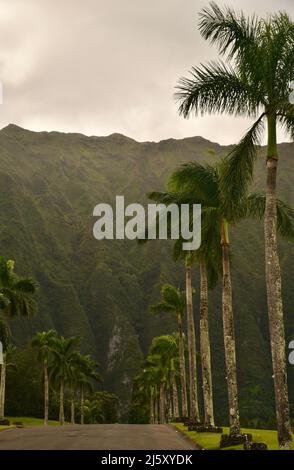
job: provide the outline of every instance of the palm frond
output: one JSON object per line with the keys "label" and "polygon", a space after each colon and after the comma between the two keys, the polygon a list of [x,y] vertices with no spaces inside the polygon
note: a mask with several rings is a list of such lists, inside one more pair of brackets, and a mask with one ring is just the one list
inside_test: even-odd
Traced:
{"label": "palm frond", "polygon": [[[278,115],[278,119],[280,124],[293,141],[294,139],[294,104],[286,103],[283,104],[283,105],[279,107]],[[290,88],[289,90],[289,95],[290,93]],[[288,98],[289,100],[289,96],[288,94]]]}
{"label": "palm frond", "polygon": [[8,322],[6,318],[2,317],[0,317],[0,340],[2,343],[3,347],[3,351],[6,351],[11,341],[12,336],[10,327]]}
{"label": "palm frond", "polygon": [[245,17],[244,12],[236,12],[231,8],[225,7],[222,9],[214,2],[210,2],[210,6],[202,10],[199,15],[200,19],[199,24],[199,28],[202,36],[212,44],[217,44],[220,52],[222,54],[229,52],[229,57],[231,58],[241,50],[244,51],[251,49],[256,43],[256,39],[259,28],[259,23],[258,18],[254,15],[250,18]]}
{"label": "palm frond", "polygon": [[219,196],[218,175],[217,168],[207,164],[206,165],[202,165],[196,162],[190,162],[183,165],[173,172],[169,180],[169,187],[181,192],[192,195],[193,203],[197,202],[204,205],[217,205]]}
{"label": "palm frond", "polygon": [[38,287],[38,283],[35,280],[28,278],[24,279],[22,279],[18,280],[15,284],[15,289],[16,289],[24,293],[33,294],[35,293]]}
{"label": "palm frond", "polygon": [[179,103],[179,114],[187,118],[193,111],[194,115],[208,113],[226,113],[232,115],[242,114],[248,116],[256,116],[256,104],[254,100],[254,96],[248,84],[229,66],[221,62],[211,62],[205,65],[203,64],[199,67],[193,67],[190,73],[190,78],[182,77],[178,83],[175,98]]}
{"label": "palm frond", "polygon": [[220,180],[223,198],[222,202],[229,214],[228,218],[232,218],[235,209],[248,190],[250,184],[252,183],[254,166],[257,154],[257,150],[256,146],[259,144],[263,128],[263,124],[264,112],[253,125],[242,139],[239,144],[236,145],[223,162]]}
{"label": "palm frond", "polygon": [[[282,236],[288,239],[294,239],[294,212],[293,208],[279,198],[276,202],[277,212],[277,225],[278,233]],[[264,215],[265,211],[266,203],[266,195],[263,193],[251,193],[247,199],[247,211],[248,217],[256,217],[262,219]]]}

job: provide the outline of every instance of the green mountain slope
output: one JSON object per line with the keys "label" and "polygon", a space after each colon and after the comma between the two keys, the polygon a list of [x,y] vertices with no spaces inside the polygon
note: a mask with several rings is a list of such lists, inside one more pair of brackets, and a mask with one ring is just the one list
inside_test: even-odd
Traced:
{"label": "green mountain slope", "polygon": [[[169,174],[179,163],[187,161],[210,161],[229,150],[199,137],[176,140],[171,139],[157,143],[140,143],[118,134],[107,137],[88,137],[78,134],[35,133],[10,125],[0,131],[0,201],[1,217],[0,232],[1,254],[15,259],[18,272],[35,277],[40,282],[39,299],[39,315],[31,322],[15,321],[13,327],[17,343],[22,344],[34,331],[53,327],[65,335],[80,334],[84,351],[92,353],[100,361],[105,379],[105,386],[119,394],[122,400],[123,418],[126,418],[132,380],[154,334],[170,333],[176,328],[172,317],[156,317],[148,313],[148,305],[158,300],[160,284],[168,280],[183,285],[183,272],[181,264],[174,264],[170,257],[171,245],[167,242],[154,241],[142,246],[130,241],[96,241],[92,234],[95,219],[92,215],[94,206],[102,201],[114,205],[116,195],[124,195],[127,202],[146,202],[146,191],[162,189]],[[250,425],[268,423],[274,418],[271,364],[268,337],[264,273],[262,224],[248,221],[233,230],[233,281],[242,415]],[[226,416],[226,396],[221,317],[220,288],[211,294],[210,311],[216,408],[220,421]],[[283,241],[281,246],[287,338],[294,339],[293,293],[294,263],[294,245]],[[278,183],[280,195],[294,204],[293,144],[280,144],[281,158]],[[265,169],[264,150],[261,148],[255,183],[259,189],[264,187]],[[289,371],[292,404],[294,404],[294,366]],[[194,281],[196,290],[195,313],[197,322],[197,297],[199,277],[195,266]]]}

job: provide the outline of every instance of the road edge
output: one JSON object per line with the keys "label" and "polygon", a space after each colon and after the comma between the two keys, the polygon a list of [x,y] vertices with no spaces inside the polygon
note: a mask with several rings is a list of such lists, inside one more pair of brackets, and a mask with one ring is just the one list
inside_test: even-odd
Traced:
{"label": "road edge", "polygon": [[189,441],[190,445],[192,443],[195,448],[195,450],[206,450],[206,449],[202,447],[196,442],[188,435],[182,430],[178,428],[173,424],[169,423],[168,426],[174,430],[176,432],[180,433],[183,438],[188,441]]}

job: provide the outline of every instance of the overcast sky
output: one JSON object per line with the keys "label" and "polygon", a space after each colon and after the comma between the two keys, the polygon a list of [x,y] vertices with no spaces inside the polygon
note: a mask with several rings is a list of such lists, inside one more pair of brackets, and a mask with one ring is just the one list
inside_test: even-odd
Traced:
{"label": "overcast sky", "polygon": [[[186,120],[179,116],[173,98],[174,88],[180,75],[186,75],[191,66],[217,57],[217,51],[209,46],[200,36],[197,30],[197,12],[209,2],[201,0],[0,0],[0,76],[4,89],[4,101],[0,108],[0,127],[13,123],[32,130],[57,130],[67,132],[80,132],[90,135],[108,135],[114,132],[122,133],[141,141],[200,135],[214,141],[226,144],[234,143],[249,125],[246,120],[221,117],[190,118]],[[294,0],[229,0],[218,4],[230,4],[249,13],[256,12],[262,15],[283,9],[294,15]]]}

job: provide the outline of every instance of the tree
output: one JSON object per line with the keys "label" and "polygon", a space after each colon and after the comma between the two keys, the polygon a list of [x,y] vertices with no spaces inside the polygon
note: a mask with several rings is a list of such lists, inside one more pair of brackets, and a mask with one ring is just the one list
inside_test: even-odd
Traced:
{"label": "tree", "polygon": [[[180,103],[179,112],[186,118],[192,113],[223,113],[254,118],[255,122],[240,142],[233,150],[229,158],[230,164],[223,176],[227,189],[231,196],[227,201],[228,207],[232,212],[252,180],[254,164],[257,153],[256,145],[260,142],[264,121],[267,122],[266,200],[264,219],[266,282],[269,323],[274,380],[279,448],[288,450],[291,446],[291,433],[285,351],[285,340],[281,286],[281,276],[277,245],[278,210],[277,205],[276,184],[278,160],[277,141],[277,126],[281,124],[293,139],[294,133],[294,106],[289,103],[290,83],[294,76],[294,25],[287,13],[281,12],[266,19],[261,19],[255,16],[248,18],[242,12],[238,14],[231,8],[222,9],[213,1],[209,7],[201,11],[199,28],[203,37],[218,46],[221,56],[226,55],[227,62],[213,62],[192,69],[190,78],[182,78],[179,83],[177,97]],[[223,224],[223,241],[226,246],[226,224]],[[229,283],[228,272],[223,273]]]}
{"label": "tree", "polygon": [[189,382],[190,398],[189,417],[192,423],[193,421],[200,422],[199,406],[198,402],[197,375],[196,339],[193,305],[192,273],[192,266],[194,259],[192,252],[188,252],[185,256],[185,273],[186,295],[187,317],[187,331],[188,343],[189,365]]}
{"label": "tree", "polygon": [[0,402],[0,417],[4,418],[5,392],[5,386],[7,363],[7,352],[10,342],[10,338],[9,327],[7,321],[13,317],[22,316],[29,318],[35,314],[37,310],[37,306],[34,297],[37,287],[37,283],[33,280],[29,278],[20,278],[14,271],[14,261],[10,260],[6,260],[2,257],[0,257],[0,309],[2,313],[1,326],[1,334],[4,339],[3,343],[4,347],[3,362],[1,369]]}
{"label": "tree", "polygon": [[1,307],[2,312],[7,318],[11,318],[19,316],[24,316],[28,318],[34,316],[37,310],[37,306],[34,298],[37,288],[37,284],[32,278],[20,278],[14,271],[14,261],[10,260],[6,260],[2,257],[0,257],[0,293],[2,298]]}
{"label": "tree", "polygon": [[151,306],[151,310],[154,312],[171,312],[175,314],[178,326],[179,344],[179,368],[181,387],[181,417],[188,417],[187,396],[186,371],[185,356],[185,338],[183,330],[183,318],[186,307],[185,294],[170,284],[164,284],[161,289],[161,295],[162,299],[160,303]]}
{"label": "tree", "polygon": [[72,372],[72,364],[76,361],[76,357],[77,352],[75,348],[79,341],[78,337],[65,338],[62,336],[55,340],[54,344],[54,348],[52,350],[52,359],[50,363],[49,370],[49,377],[58,385],[59,389],[59,417],[60,425],[64,425],[64,397],[65,385],[71,380]]}
{"label": "tree", "polygon": [[100,401],[96,400],[85,400],[85,402],[83,406],[84,407],[84,411],[87,423],[91,424],[95,424],[100,423],[104,421],[104,417],[102,409],[102,404]]}
{"label": "tree", "polygon": [[85,391],[93,391],[93,381],[100,381],[100,375],[97,373],[98,363],[91,359],[90,355],[82,355],[78,353],[77,354],[71,365],[71,379],[70,381],[72,397],[71,398],[71,421],[74,425],[74,399],[75,389],[78,388],[80,389],[80,406],[81,424],[84,424],[84,411]]}
{"label": "tree", "polygon": [[43,363],[44,383],[44,425],[48,425],[49,407],[49,383],[48,364],[52,355],[52,351],[55,345],[57,338],[57,332],[52,329],[46,332],[40,332],[35,335],[32,339],[31,343],[34,348],[38,351],[38,360]]}
{"label": "tree", "polygon": [[[200,282],[200,309],[199,324],[200,352],[202,376],[202,385],[204,405],[204,423],[208,426],[214,426],[213,388],[212,381],[211,358],[211,350],[209,330],[208,309],[208,291],[215,287],[218,279],[218,275],[221,271],[220,262],[221,257],[220,250],[220,240],[218,230],[214,218],[206,214],[205,218],[202,214],[201,242],[201,246],[197,251],[193,253],[193,260],[199,264]],[[174,257],[176,260],[185,257],[182,247],[183,240],[179,239],[174,245]]]}

